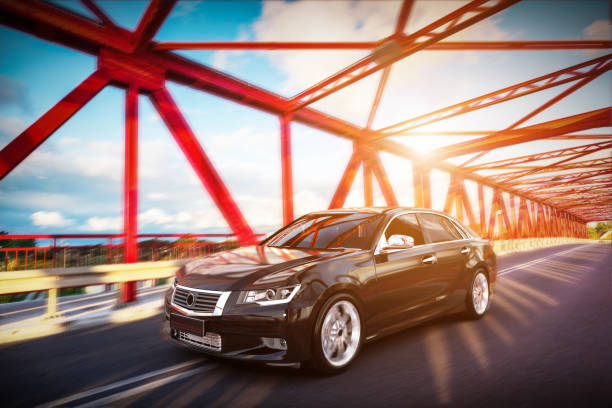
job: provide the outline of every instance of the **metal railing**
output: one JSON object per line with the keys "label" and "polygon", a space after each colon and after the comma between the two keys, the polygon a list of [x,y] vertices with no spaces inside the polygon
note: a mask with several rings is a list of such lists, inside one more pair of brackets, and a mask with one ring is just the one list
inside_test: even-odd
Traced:
{"label": "metal railing", "polygon": [[[8,247],[0,248],[0,271],[10,271],[55,268],[77,267],[95,265],[123,263],[124,257],[124,247],[121,234],[60,234],[56,235],[34,234],[23,234],[19,235],[0,235],[0,240],[17,240],[31,239],[52,241],[50,245],[23,247]],[[138,262],[176,260],[201,257],[239,246],[233,234],[142,234],[137,237],[141,240],[149,239],[138,244]],[[106,242],[92,245],[67,245],[66,240],[102,240]],[[178,238],[173,242],[162,240],[165,238]]]}

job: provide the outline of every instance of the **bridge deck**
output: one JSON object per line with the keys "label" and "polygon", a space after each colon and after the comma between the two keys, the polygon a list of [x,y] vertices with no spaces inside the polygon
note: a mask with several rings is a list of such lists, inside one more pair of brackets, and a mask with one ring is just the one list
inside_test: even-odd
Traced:
{"label": "bridge deck", "polygon": [[365,347],[356,362],[346,373],[333,377],[319,377],[309,372],[232,363],[204,357],[168,344],[159,337],[159,319],[153,318],[133,323],[66,333],[0,349],[1,373],[5,406],[29,406],[54,401],[68,406],[85,404],[123,406],[318,406],[435,406],[448,404],[454,406],[606,406],[612,398],[612,247],[592,244],[562,246],[500,257],[501,276],[491,312],[481,321],[473,322],[454,317],[439,319],[373,343]]}

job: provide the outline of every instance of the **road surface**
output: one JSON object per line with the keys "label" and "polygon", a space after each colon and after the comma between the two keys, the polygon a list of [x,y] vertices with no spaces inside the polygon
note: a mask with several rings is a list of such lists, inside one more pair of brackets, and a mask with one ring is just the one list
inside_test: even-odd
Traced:
{"label": "road surface", "polygon": [[350,370],[336,376],[323,377],[309,371],[229,362],[203,356],[167,343],[159,335],[160,319],[152,318],[132,323],[74,331],[0,348],[2,399],[3,407],[40,405],[177,407],[184,406],[374,407],[443,406],[535,407],[556,406],[591,407],[612,407],[612,248],[604,243],[560,246],[500,257],[500,277],[490,313],[480,321],[468,321],[456,316],[441,318],[366,345]]}

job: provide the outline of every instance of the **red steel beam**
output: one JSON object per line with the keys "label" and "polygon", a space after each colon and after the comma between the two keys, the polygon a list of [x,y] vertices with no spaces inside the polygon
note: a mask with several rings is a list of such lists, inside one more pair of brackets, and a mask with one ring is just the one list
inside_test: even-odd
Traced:
{"label": "red steel beam", "polygon": [[206,189],[242,245],[248,245],[257,242],[254,234],[228,190],[187,123],[181,114],[170,94],[164,87],[150,94],[153,105],[157,110]]}
{"label": "red steel beam", "polygon": [[517,225],[518,237],[521,238],[528,237],[531,233],[532,229],[532,225],[530,213],[525,199],[521,197],[519,203],[519,211]]}
{"label": "red steel beam", "polygon": [[109,26],[116,26],[113,20],[92,0],[80,0],[84,7],[85,7],[95,15],[104,25]]}
{"label": "red steel beam", "polygon": [[131,52],[133,45],[129,42],[134,35],[129,31],[119,27],[101,26],[95,22],[77,15],[68,11],[43,2],[12,0],[0,1],[0,22],[5,25],[31,34],[49,41],[55,42],[96,56],[102,46],[124,52]]}
{"label": "red steel beam", "polygon": [[346,68],[291,98],[290,103],[293,110],[300,109],[353,83],[397,61],[415,53],[496,13],[505,9],[518,2],[520,0],[498,0],[494,5],[488,6],[486,0],[474,0],[467,4],[410,35],[389,39],[369,55]]}
{"label": "red steel beam", "polygon": [[508,131],[501,131],[495,134],[439,148],[432,152],[432,156],[438,159],[442,159],[471,153],[475,153],[498,148],[545,138],[562,134],[595,128],[612,126],[612,107],[604,108],[538,124]]}
{"label": "red steel beam", "polygon": [[414,195],[414,206],[422,208],[431,208],[431,197],[430,174],[430,169],[418,164],[416,160],[412,160],[413,187]]}
{"label": "red steel beam", "polygon": [[398,202],[383,165],[378,154],[379,153],[375,153],[372,161],[371,162],[372,169],[377,180],[382,193],[385,199],[387,206],[397,206]]}
{"label": "red steel beam", "polygon": [[[525,180],[520,184],[523,186],[528,185],[529,187],[519,189],[524,193],[532,193],[538,191],[542,191],[542,189],[551,188],[559,186],[571,185],[579,181],[596,177],[612,174],[612,170],[600,170],[598,171],[580,173],[576,175],[574,174],[569,177],[556,177],[558,181],[550,182],[556,179],[538,179],[533,181]],[[612,178],[602,178],[597,180],[597,182],[606,182],[612,181]]]}
{"label": "red steel beam", "polygon": [[583,194],[587,193],[594,194],[608,194],[612,192],[612,183],[608,183],[597,186],[582,188],[571,188],[566,190],[560,191],[555,191],[548,193],[541,194],[540,196],[544,200],[551,200],[555,198],[570,196],[573,196],[577,194]]}
{"label": "red steel beam", "polygon": [[81,83],[61,100],[0,151],[0,180],[2,179],[50,136],[64,123],[105,87],[109,83],[110,79],[103,71],[96,71]]}
{"label": "red steel beam", "polygon": [[[96,54],[101,46],[130,53],[132,47],[129,41],[132,33],[122,29],[111,30],[52,6],[36,2],[5,1],[0,3],[0,23],[31,33],[45,39],[87,52]],[[155,54],[145,52],[140,56],[164,70],[168,79],[268,112],[278,114],[283,112],[287,106],[286,101],[279,96],[232,78],[171,53]],[[295,120],[313,127],[355,140],[363,140],[362,130],[353,125],[311,109],[303,109],[295,114]],[[400,156],[410,158],[415,157],[396,143],[385,143],[380,148]],[[461,171],[461,173],[474,180],[490,185],[496,185],[477,175],[472,175]],[[435,166],[448,171],[455,171],[457,167],[442,162]]]}
{"label": "red steel beam", "polygon": [[611,174],[612,174],[612,169],[600,169],[602,170],[597,170],[582,172],[576,172],[568,174],[536,178],[531,178],[518,181],[514,182],[508,182],[504,184],[508,185],[512,185],[531,186],[535,184],[544,184],[543,188],[552,188],[555,184],[549,182],[555,182],[559,181],[572,180],[575,178],[580,177],[579,181],[588,177],[588,178]]}
{"label": "red steel beam", "polygon": [[[368,118],[366,125],[366,129],[371,129],[375,116],[391,70],[392,64],[383,69],[375,96]],[[414,0],[403,0],[401,5],[394,32],[394,36],[402,35],[410,15],[412,8],[414,4]]]}
{"label": "red steel beam", "polygon": [[579,190],[583,189],[592,190],[611,187],[612,180],[592,180],[588,179],[586,180],[576,181],[570,185],[564,186],[555,186],[551,187],[541,186],[537,189],[538,197],[541,197],[541,200],[545,200],[549,197],[558,194],[560,195],[574,189]]}
{"label": "red steel beam", "polygon": [[[592,74],[583,78],[575,84],[560,93],[535,109],[512,124],[503,131],[510,131],[542,112],[592,81],[608,70],[602,69],[607,67],[609,69],[612,62],[611,59],[596,65],[592,70]],[[486,154],[489,150],[485,150],[480,152],[460,165],[463,167]],[[601,69],[596,69],[596,67],[600,67]]]}
{"label": "red steel beam", "polygon": [[609,54],[544,75],[488,93],[484,95],[464,101],[406,120],[397,123],[377,130],[379,137],[385,137],[393,135],[398,135],[421,126],[470,112],[547,89],[585,78],[594,78],[609,70],[612,65],[611,55]]}
{"label": "red steel beam", "polygon": [[283,225],[286,225],[294,220],[293,197],[292,157],[291,140],[291,115],[280,116],[281,143],[281,170],[282,192],[283,216]]}
{"label": "red steel beam", "polygon": [[178,0],[151,0],[140,20],[136,29],[135,32],[133,44],[133,50],[141,49],[145,46],[148,45],[170,13],[177,1]]}
{"label": "red steel beam", "polygon": [[361,163],[358,151],[356,149],[350,159],[330,203],[329,208],[330,209],[343,207],[345,200],[352,185],[357,172]]}
{"label": "red steel beam", "polygon": [[[407,137],[414,136],[463,136],[468,137],[489,135],[498,131],[499,130],[486,130],[464,131],[426,131],[414,130],[406,133],[402,133],[402,135]],[[549,139],[562,140],[581,140],[604,139],[612,139],[612,134],[593,133],[591,134],[581,133],[583,134],[569,134],[552,137]]]}
{"label": "red steel beam", "polygon": [[[372,50],[381,45],[381,41],[347,42],[304,42],[246,41],[209,41],[199,42],[160,42],[154,45],[153,49],[157,51],[180,50],[333,50]],[[612,48],[612,41],[598,40],[540,41],[485,41],[481,42],[473,41],[446,41],[433,44],[422,50],[426,51],[486,50],[562,50],[585,49],[607,49]]]}
{"label": "red steel beam", "polygon": [[[503,199],[502,192],[498,189],[494,189],[490,212],[488,231],[487,235],[489,239],[493,239],[497,237],[505,238],[508,231],[512,227],[509,220],[504,200]],[[502,216],[502,220],[506,229],[505,234],[502,228],[499,224],[500,234],[495,237],[495,228],[497,221],[498,211],[500,211]]]}
{"label": "red steel beam", "polygon": [[477,183],[477,191],[479,210],[479,232],[482,236],[486,236],[487,234],[486,218],[484,200],[484,187],[482,183]]}
{"label": "red steel beam", "polygon": [[601,150],[601,148],[608,148],[612,147],[612,142],[600,142],[591,144],[583,145],[567,148],[559,149],[551,151],[527,155],[506,159],[474,165],[466,168],[467,170],[474,171],[497,169],[503,169],[514,168],[513,166],[525,163],[530,163],[536,161],[558,158],[559,157],[572,156],[579,153],[590,152],[595,152]]}
{"label": "red steel beam", "polygon": [[367,158],[363,160],[362,159],[363,180],[364,204],[367,208],[373,206],[373,190],[372,169],[370,164],[370,160],[371,159]]}
{"label": "red steel beam", "polygon": [[535,166],[535,165],[499,167],[495,169],[498,170],[503,169],[518,170],[520,171],[506,172],[488,176],[493,179],[505,178],[514,174],[520,174],[526,170],[540,169],[541,172],[549,172],[562,171],[574,169],[595,168],[606,168],[612,165],[612,157],[608,157],[606,158],[600,158],[556,165],[554,167],[544,170],[542,166]]}
{"label": "red steel beam", "polygon": [[[138,90],[131,85],[126,92],[125,123],[125,142],[124,179],[123,210],[124,232],[124,263],[138,262],[138,244],[137,240],[138,230],[137,224],[138,204]],[[128,303],[136,300],[137,292],[136,281],[122,283],[121,288],[120,299],[122,303]]]}
{"label": "red steel beam", "polygon": [[[502,183],[510,182],[511,180],[515,180],[537,173],[545,172],[550,171],[557,171],[570,169],[572,168],[562,168],[563,164],[568,162],[592,153],[582,152],[564,159],[557,161],[553,163],[536,168],[528,170],[521,172],[516,172],[507,176],[500,180],[499,175],[494,176],[498,180]],[[607,164],[610,164],[609,160]],[[600,149],[603,150],[604,148]]]}

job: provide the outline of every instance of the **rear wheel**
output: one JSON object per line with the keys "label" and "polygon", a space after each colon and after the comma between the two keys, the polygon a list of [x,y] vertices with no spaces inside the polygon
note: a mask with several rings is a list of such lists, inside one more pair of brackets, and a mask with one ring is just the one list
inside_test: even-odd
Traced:
{"label": "rear wheel", "polygon": [[468,317],[475,319],[482,318],[488,309],[490,304],[490,290],[488,278],[485,272],[479,269],[474,275],[471,281],[470,287],[469,287],[466,300],[466,309]]}
{"label": "rear wheel", "polygon": [[363,332],[359,312],[354,298],[347,294],[337,294],[328,299],[322,308],[316,322],[313,343],[313,362],[316,369],[328,373],[335,373],[340,372],[350,365],[358,353],[361,346]]}

